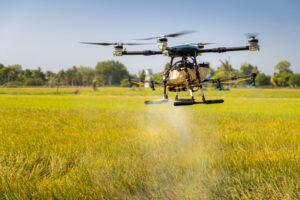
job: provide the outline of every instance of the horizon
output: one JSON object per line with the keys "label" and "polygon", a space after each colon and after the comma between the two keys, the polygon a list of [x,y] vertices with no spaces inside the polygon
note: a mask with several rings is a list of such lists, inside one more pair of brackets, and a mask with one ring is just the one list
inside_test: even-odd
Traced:
{"label": "horizon", "polygon": [[[90,1],[86,3],[78,1],[68,1],[62,3],[58,1],[45,1],[41,2],[33,0],[24,2],[20,1],[0,1],[1,10],[0,15],[0,63],[7,65],[19,64],[24,69],[35,69],[39,67],[44,71],[49,70],[56,72],[62,69],[67,69],[73,66],[84,66],[95,67],[98,62],[109,60],[117,60],[124,64],[132,75],[144,69],[151,68],[155,74],[163,70],[165,63],[169,61],[169,57],[159,56],[128,56],[116,57],[112,56],[113,48],[80,44],[79,42],[134,42],[133,38],[148,37],[176,32],[184,30],[194,30],[199,32],[177,38],[169,38],[169,46],[191,42],[213,42],[217,43],[206,47],[226,47],[243,45],[248,41],[244,34],[250,32],[258,32],[261,48],[260,52],[237,52],[204,54],[198,58],[198,62],[210,62],[212,68],[216,69],[220,64],[219,59],[223,60],[229,58],[233,67],[239,69],[241,63],[246,62],[258,67],[261,72],[272,75],[274,71],[274,67],[280,60],[286,60],[290,62],[292,71],[299,73],[300,60],[298,56],[300,42],[298,38],[300,34],[300,2],[295,0],[283,1],[255,1],[251,4],[245,4],[239,1],[232,0],[228,2],[216,1],[207,2],[189,1],[189,3],[176,1],[161,1],[142,2],[134,0],[125,2],[119,1]],[[156,43],[154,46],[127,47],[128,50],[141,50],[148,49],[158,50]],[[185,6],[190,12],[184,11]]]}

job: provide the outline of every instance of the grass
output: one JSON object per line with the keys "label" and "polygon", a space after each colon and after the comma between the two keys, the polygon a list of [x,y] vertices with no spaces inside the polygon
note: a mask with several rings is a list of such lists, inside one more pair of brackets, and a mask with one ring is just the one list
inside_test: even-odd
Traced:
{"label": "grass", "polygon": [[206,91],[208,98],[225,98],[225,103],[217,105],[198,105],[183,107],[174,107],[169,104],[144,106],[143,101],[147,99],[155,99],[162,94],[160,89],[154,92],[137,88],[132,89],[122,88],[100,88],[95,92],[88,88],[79,88],[79,94],[73,94],[76,88],[61,88],[57,94],[56,89],[38,88],[0,88],[0,199],[296,199],[300,198],[300,90],[286,89],[235,89],[219,92],[210,89]]}

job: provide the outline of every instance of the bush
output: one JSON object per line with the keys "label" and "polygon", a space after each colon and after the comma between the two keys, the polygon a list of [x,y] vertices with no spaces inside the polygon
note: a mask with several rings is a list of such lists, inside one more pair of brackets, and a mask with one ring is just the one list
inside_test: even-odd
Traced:
{"label": "bush", "polygon": [[43,79],[39,78],[35,79],[34,78],[30,78],[26,80],[25,79],[24,85],[27,86],[40,86],[45,85],[45,81]]}
{"label": "bush", "polygon": [[263,74],[265,73],[261,73],[259,74],[258,74],[256,78],[256,82],[258,86],[266,86],[271,85],[270,78],[271,80],[271,77],[267,75]]}
{"label": "bush", "polygon": [[155,73],[157,74],[153,74],[153,80],[156,82],[161,82],[159,83],[163,82],[163,76],[159,73]]}
{"label": "bush", "polygon": [[300,74],[298,73],[294,74],[290,77],[290,78],[288,82],[290,86],[291,85],[293,87],[295,87],[300,86]]}
{"label": "bush", "polygon": [[273,80],[276,85],[276,86],[285,87],[289,85],[289,80],[293,75],[292,73],[286,72],[282,72],[280,73],[274,73]]}
{"label": "bush", "polygon": [[129,83],[130,84],[128,79],[126,78],[127,79],[122,79],[121,82],[121,87],[129,87]]}
{"label": "bush", "polygon": [[24,84],[22,82],[18,81],[11,81],[7,83],[6,86],[7,87],[12,87],[10,88],[22,86]]}

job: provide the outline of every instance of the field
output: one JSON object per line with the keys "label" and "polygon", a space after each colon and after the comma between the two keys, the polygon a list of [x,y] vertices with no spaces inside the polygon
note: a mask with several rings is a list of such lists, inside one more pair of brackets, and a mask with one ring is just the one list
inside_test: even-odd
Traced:
{"label": "field", "polygon": [[0,88],[0,199],[300,199],[300,90],[292,89],[233,89],[226,91],[206,90],[207,98],[225,98],[225,104],[174,107],[170,104],[145,106],[142,101],[161,97],[161,89],[154,91],[136,88],[99,88],[98,92],[87,88],[60,88],[58,92],[55,88]]}

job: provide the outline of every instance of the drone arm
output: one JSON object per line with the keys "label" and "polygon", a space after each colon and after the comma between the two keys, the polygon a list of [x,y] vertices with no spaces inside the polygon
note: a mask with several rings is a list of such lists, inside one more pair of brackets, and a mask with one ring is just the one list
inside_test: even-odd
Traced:
{"label": "drone arm", "polygon": [[250,80],[251,81],[251,85],[255,85],[255,80],[257,75],[256,73],[252,73],[252,74],[240,76],[236,76],[228,78],[218,79],[208,79],[201,82],[201,84],[216,84],[218,89],[219,88],[220,88],[222,83],[228,83],[226,84],[234,83],[246,80]]}
{"label": "drone arm", "polygon": [[142,51],[122,51],[122,55],[143,55],[147,56],[152,55],[162,54],[162,51],[155,51],[149,50],[146,50]]}
{"label": "drone arm", "polygon": [[242,46],[240,47],[221,47],[209,49],[200,49],[199,48],[198,53],[208,53],[212,52],[221,53],[229,51],[236,51],[249,50],[249,46]]}
{"label": "drone arm", "polygon": [[162,85],[162,83],[154,81],[150,81],[137,79],[133,79],[129,78],[129,82],[138,82],[145,83],[149,83],[153,82],[153,83],[158,85]]}

